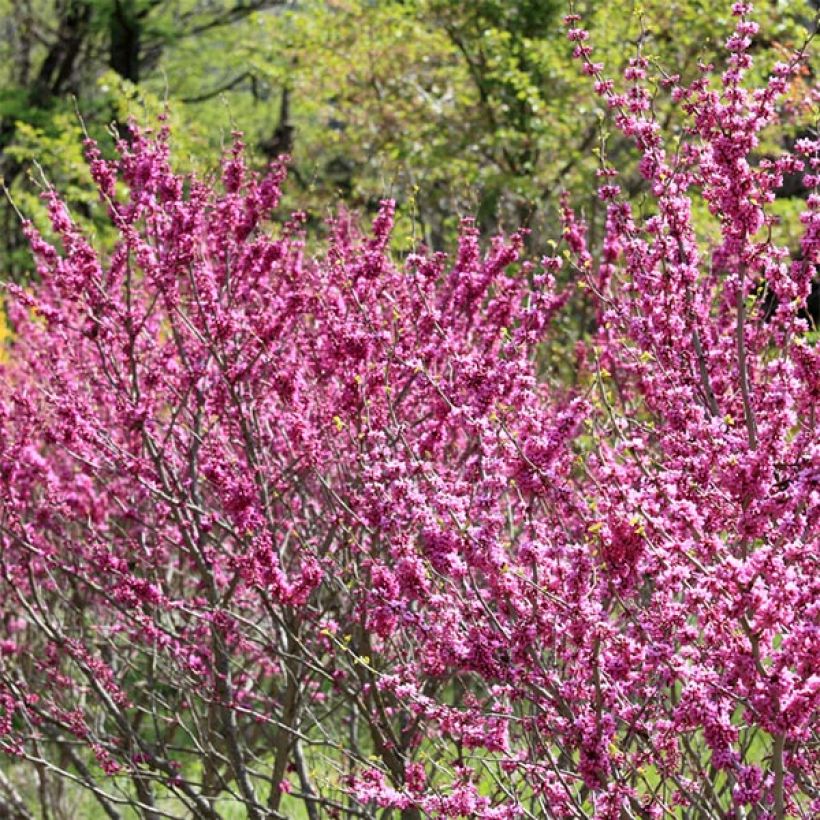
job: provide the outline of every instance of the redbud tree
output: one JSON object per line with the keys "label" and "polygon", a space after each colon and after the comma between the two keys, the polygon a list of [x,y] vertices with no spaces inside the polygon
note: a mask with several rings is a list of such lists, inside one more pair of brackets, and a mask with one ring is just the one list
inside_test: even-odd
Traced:
{"label": "redbud tree", "polygon": [[[804,306],[820,258],[820,141],[808,137],[773,156],[759,150],[760,133],[784,124],[781,99],[805,54],[776,66],[765,88],[746,87],[754,25],[747,3],[736,3],[727,71],[684,86],[636,52],[622,80],[607,79],[575,14],[566,19],[575,54],[619,130],[634,142],[647,194],[640,209],[630,204],[604,154],[597,183],[608,214],[600,247],[588,246],[585,224],[564,202],[561,246],[537,262],[523,258],[521,233],[483,243],[467,219],[454,258],[421,250],[399,261],[389,251],[393,204],[387,201],[365,234],[344,213],[331,222],[321,250],[310,253],[303,214],[275,220],[284,162],[260,176],[248,169],[239,137],[214,180],[178,175],[170,165],[170,135],[132,129],[111,161],[89,140],[87,159],[118,241],[103,254],[81,233],[55,191],[46,192],[54,240],[25,225],[38,268],[37,285],[6,288],[13,334],[2,365],[0,411],[0,811],[29,818],[33,799],[52,806],[83,788],[104,817],[358,817],[601,818],[810,817],[820,812],[816,718],[819,694],[820,354]],[[553,317],[584,303],[597,326],[572,349],[573,380],[545,376],[544,352],[557,343]],[[807,190],[798,245],[777,244],[772,206],[785,175],[797,174]],[[654,95],[664,93],[689,117],[686,130],[669,143],[653,112]],[[711,216],[710,241],[695,230],[694,208]]]}

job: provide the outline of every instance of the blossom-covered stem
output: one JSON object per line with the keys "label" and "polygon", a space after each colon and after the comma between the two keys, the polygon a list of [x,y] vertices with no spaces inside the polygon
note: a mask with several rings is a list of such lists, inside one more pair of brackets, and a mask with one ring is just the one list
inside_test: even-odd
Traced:
{"label": "blossom-covered stem", "polygon": [[736,337],[740,387],[742,397],[744,418],[748,434],[749,448],[756,451],[758,444],[757,426],[751,398],[751,393],[748,370],[746,344],[746,302],[745,291],[746,267],[742,266],[738,284],[736,309],[737,315]]}

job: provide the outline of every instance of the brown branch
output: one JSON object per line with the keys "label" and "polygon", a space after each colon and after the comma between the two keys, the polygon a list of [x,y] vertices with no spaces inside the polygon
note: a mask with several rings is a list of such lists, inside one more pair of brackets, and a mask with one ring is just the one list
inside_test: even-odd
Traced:
{"label": "brown branch", "polygon": [[247,79],[253,76],[250,72],[246,71],[236,77],[222,84],[211,90],[198,95],[190,96],[181,98],[182,103],[193,104],[207,101],[223,93],[234,89]]}

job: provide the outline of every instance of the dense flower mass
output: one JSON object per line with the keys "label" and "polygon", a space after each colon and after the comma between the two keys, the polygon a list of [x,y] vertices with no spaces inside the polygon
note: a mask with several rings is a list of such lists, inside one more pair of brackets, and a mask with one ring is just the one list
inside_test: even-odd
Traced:
{"label": "dense flower mass", "polygon": [[[54,243],[27,226],[41,281],[29,290],[9,286],[13,338],[2,371],[0,433],[0,749],[11,758],[47,767],[91,789],[110,817],[124,798],[147,816],[219,817],[225,801],[239,802],[249,818],[286,816],[298,800],[309,817],[483,817],[808,817],[818,815],[816,715],[820,690],[820,436],[820,347],[801,310],[820,262],[820,140],[808,136],[780,156],[760,156],[758,135],[782,116],[778,103],[802,55],[778,67],[764,89],[744,85],[754,28],[747,3],[737,3],[727,71],[685,87],[667,76],[660,81],[691,119],[678,145],[667,146],[652,112],[653,69],[639,52],[620,85],[603,74],[578,16],[568,16],[569,37],[620,131],[635,142],[651,206],[636,213],[604,159],[598,181],[608,217],[600,249],[588,244],[585,224],[564,202],[562,246],[536,263],[523,258],[520,233],[482,245],[474,222],[464,220],[456,256],[418,252],[397,263],[389,250],[394,205],[385,202],[367,235],[344,213],[331,222],[325,251],[308,256],[303,214],[273,226],[285,164],[259,178],[246,167],[239,137],[215,181],[178,176],[169,163],[169,134],[133,130],[111,162],[89,141],[88,160],[119,240],[104,256],[79,232],[57,194],[48,193]],[[575,380],[565,385],[544,376],[553,319],[571,300],[596,317],[594,332],[575,346]],[[808,189],[799,248],[774,244],[770,208],[785,175],[798,173]],[[712,215],[720,238],[708,247],[696,237],[692,213],[699,199]]]}

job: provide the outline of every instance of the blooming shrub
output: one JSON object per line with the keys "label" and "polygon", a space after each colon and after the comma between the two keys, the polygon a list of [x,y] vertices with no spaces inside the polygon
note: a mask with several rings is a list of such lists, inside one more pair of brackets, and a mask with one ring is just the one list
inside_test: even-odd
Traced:
{"label": "blooming shrub", "polygon": [[[716,87],[708,71],[691,87],[660,78],[691,119],[690,130],[669,148],[652,114],[648,61],[639,52],[628,68],[624,92],[602,74],[576,16],[567,19],[575,51],[622,132],[635,141],[651,205],[640,214],[620,194],[615,170],[602,163],[600,195],[609,214],[601,249],[587,247],[585,226],[565,202],[562,252],[534,263],[521,258],[521,235],[494,239],[485,253],[468,219],[454,259],[421,251],[398,264],[389,251],[393,205],[386,201],[366,236],[344,214],[332,222],[325,252],[307,257],[303,216],[272,226],[284,165],[259,178],[247,169],[239,139],[215,181],[178,177],[169,166],[169,133],[134,132],[111,162],[89,141],[89,165],[120,240],[106,259],[79,233],[56,193],[46,194],[58,248],[27,226],[41,281],[29,291],[9,286],[12,333],[0,402],[0,743],[5,754],[45,779],[68,778],[90,789],[109,817],[127,803],[146,816],[217,817],[230,800],[253,818],[286,816],[300,800],[309,817],[514,817],[810,816],[817,813],[818,590],[820,352],[798,307],[806,300],[820,253],[820,141],[805,138],[779,157],[757,156],[758,133],[781,117],[778,102],[799,60],[778,67],[765,89],[743,87],[754,25],[739,2],[729,68]],[[598,316],[596,332],[578,344],[575,384],[557,384],[541,376],[553,318],[571,300],[585,299]],[[771,238],[769,208],[785,175],[802,172],[808,192],[800,248],[779,247]],[[691,221],[694,200],[705,201],[721,236],[712,247],[699,246]],[[761,287],[776,295],[776,311],[763,306]]]}

